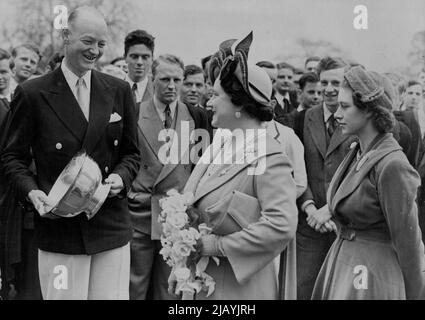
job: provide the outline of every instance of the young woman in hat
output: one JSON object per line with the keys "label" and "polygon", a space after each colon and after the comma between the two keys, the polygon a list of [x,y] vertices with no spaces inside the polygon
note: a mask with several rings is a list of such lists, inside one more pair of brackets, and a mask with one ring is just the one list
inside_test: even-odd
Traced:
{"label": "young woman in hat", "polygon": [[400,146],[389,132],[393,125],[392,105],[395,94],[389,80],[378,74],[357,66],[346,71],[339,95],[340,106],[335,115],[345,134],[358,136],[359,143],[353,147],[336,172],[328,190],[328,204],[337,225],[338,236],[330,250],[318,276],[313,293],[313,299],[425,299],[425,256],[418,220],[417,207],[415,201],[420,180],[418,174],[409,163]]}
{"label": "young woman in hat", "polygon": [[[239,299],[277,299],[279,295],[276,266],[273,261],[294,237],[297,224],[296,187],[292,177],[290,164],[277,141],[267,135],[262,123],[271,120],[274,115],[270,101],[272,90],[271,82],[266,72],[258,67],[247,63],[248,50],[252,40],[252,33],[239,43],[233,43],[236,48],[220,67],[220,73],[214,84],[214,95],[208,103],[213,111],[212,126],[231,131],[222,145],[217,134],[211,147],[199,161],[186,186],[185,191],[192,191],[195,197],[195,206],[206,216],[213,233],[200,239],[201,255],[219,257],[220,263],[218,266],[211,258],[206,271],[215,280],[215,291],[208,299],[228,300]],[[196,299],[207,299],[203,292],[197,295]]]}

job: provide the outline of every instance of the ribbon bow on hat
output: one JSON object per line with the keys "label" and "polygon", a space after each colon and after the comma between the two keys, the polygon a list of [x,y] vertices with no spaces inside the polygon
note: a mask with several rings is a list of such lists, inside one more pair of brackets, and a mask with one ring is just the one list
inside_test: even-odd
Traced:
{"label": "ribbon bow on hat", "polygon": [[[272,84],[270,79],[266,72],[261,68],[248,62],[248,58],[249,50],[253,40],[253,34],[251,31],[246,37],[239,41],[233,39],[225,41],[221,44],[217,53],[213,55],[210,64],[210,78],[213,83],[217,77],[221,80],[232,74],[234,74],[241,84],[245,91],[252,99],[265,106],[271,106]],[[219,75],[218,74],[217,70],[220,70]]]}

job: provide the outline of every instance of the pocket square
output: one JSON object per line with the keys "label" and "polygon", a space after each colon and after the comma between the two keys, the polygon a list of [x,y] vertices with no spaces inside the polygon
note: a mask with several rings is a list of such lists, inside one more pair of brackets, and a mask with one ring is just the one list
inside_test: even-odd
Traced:
{"label": "pocket square", "polygon": [[117,113],[113,113],[110,118],[109,123],[113,123],[118,122],[123,118]]}

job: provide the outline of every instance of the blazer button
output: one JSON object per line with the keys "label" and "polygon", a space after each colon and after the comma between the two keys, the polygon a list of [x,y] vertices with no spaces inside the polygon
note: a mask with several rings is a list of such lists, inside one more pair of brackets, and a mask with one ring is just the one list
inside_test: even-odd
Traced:
{"label": "blazer button", "polygon": [[57,143],[56,145],[56,149],[59,150],[61,150],[63,146],[62,145],[61,143]]}
{"label": "blazer button", "polygon": [[119,143],[118,140],[114,140],[114,146],[117,147]]}
{"label": "blazer button", "polygon": [[108,173],[109,171],[109,169],[106,165],[105,169],[105,173]]}

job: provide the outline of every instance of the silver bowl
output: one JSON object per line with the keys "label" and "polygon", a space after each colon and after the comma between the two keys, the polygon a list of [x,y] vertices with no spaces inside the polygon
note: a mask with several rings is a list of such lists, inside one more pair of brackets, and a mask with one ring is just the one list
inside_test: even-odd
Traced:
{"label": "silver bowl", "polygon": [[49,203],[54,207],[49,212],[54,215],[65,218],[71,218],[85,212],[89,221],[96,214],[108,196],[110,189],[110,184],[102,184],[102,174],[96,162],[85,153],[80,153],[73,157],[57,179],[48,196]]}

